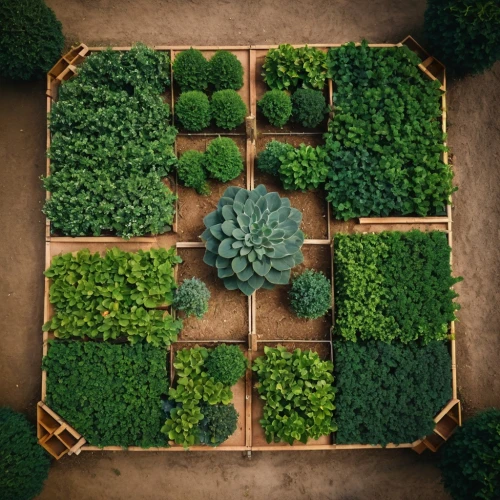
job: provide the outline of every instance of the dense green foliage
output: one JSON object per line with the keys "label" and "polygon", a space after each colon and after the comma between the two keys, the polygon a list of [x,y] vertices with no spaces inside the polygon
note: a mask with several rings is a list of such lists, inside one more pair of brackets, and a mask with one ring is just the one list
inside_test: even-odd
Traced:
{"label": "dense green foliage", "polygon": [[209,100],[207,95],[200,91],[188,91],[182,93],[176,103],[175,108],[175,114],[181,125],[188,131],[197,132],[202,130],[210,125],[211,115],[211,110]]}
{"label": "dense green foliage", "polygon": [[177,164],[177,172],[178,178],[182,184],[188,187],[194,188],[199,195],[210,195],[210,188],[207,182],[207,173],[204,167],[204,153],[194,150],[188,150],[182,154]]}
{"label": "dense green foliage", "polygon": [[227,182],[238,177],[243,170],[243,160],[237,145],[232,139],[225,137],[218,137],[210,142],[205,152],[203,165],[210,177],[222,182]]}
{"label": "dense green foliage", "polygon": [[244,375],[247,367],[247,360],[240,348],[236,345],[231,345],[221,344],[211,351],[206,362],[206,366],[209,376],[213,377],[216,382],[220,382],[227,386],[234,386],[240,378]]}
{"label": "dense green foliage", "polygon": [[14,80],[27,80],[44,77],[60,57],[64,46],[64,38],[61,24],[57,19],[52,9],[46,6],[44,0],[2,0],[0,7],[0,76],[6,78]]}
{"label": "dense green foliage", "polygon": [[327,159],[327,154],[324,148],[320,146],[314,147],[309,145],[301,144],[298,148],[294,148],[286,152],[280,159],[279,176],[286,190],[301,190],[303,191],[317,188],[324,184],[328,172]]}
{"label": "dense green foliage", "polygon": [[264,150],[259,153],[257,160],[257,166],[260,171],[272,175],[277,176],[279,173],[279,169],[281,165],[281,161],[280,158],[285,156],[290,152],[294,150],[292,144],[284,143],[276,140],[272,140],[267,142]]}
{"label": "dense green foliage", "polygon": [[146,448],[154,446],[165,446],[165,439],[160,432],[163,416],[160,396],[167,392],[166,351],[148,344],[140,343],[136,345],[70,341],[57,341],[50,341],[48,353],[43,362],[43,367],[47,372],[47,405],[85,437],[89,444],[102,447],[110,445],[119,446],[140,446]]}
{"label": "dense green foliage", "polygon": [[293,110],[292,115],[292,119],[304,127],[309,128],[314,128],[321,124],[325,119],[326,114],[328,110],[326,103],[325,97],[321,91],[309,89],[297,89],[291,97]]}
{"label": "dense green foliage", "polygon": [[335,390],[333,386],[333,364],[329,361],[322,361],[317,353],[296,349],[293,353],[289,352],[282,346],[272,348],[265,346],[264,351],[265,355],[254,360],[252,369],[257,373],[258,379],[256,386],[260,396],[264,400],[263,417],[260,421],[268,443],[284,441],[292,445],[295,440],[306,443],[309,438],[318,439],[335,431],[336,427],[333,417]]}
{"label": "dense green foliage", "polygon": [[287,123],[291,116],[292,112],[292,102],[290,96],[285,92],[277,89],[266,92],[258,102],[258,105],[264,115],[268,120],[271,125],[278,127],[282,127]]}
{"label": "dense green foliage", "polygon": [[338,390],[336,418],[338,426],[336,441],[340,444],[367,444],[410,443],[431,433],[434,428],[433,418],[452,397],[451,361],[445,342],[432,342],[425,346],[412,343],[405,345],[398,343],[389,344],[373,341],[356,343],[343,341],[339,341],[334,343],[336,384]]}
{"label": "dense green foliage", "polygon": [[194,90],[203,91],[208,87],[209,69],[209,63],[205,58],[200,50],[191,48],[176,55],[173,64],[174,79],[183,92]]}
{"label": "dense green foliage", "polygon": [[442,450],[440,465],[444,486],[450,493],[454,500],[469,500],[473,499],[494,500],[500,498],[500,409],[490,409],[480,413],[466,421],[462,427],[457,429],[451,440],[446,443]]}
{"label": "dense green foliage", "polygon": [[494,62],[500,59],[500,0],[428,0],[425,15],[425,33],[429,41],[431,54],[443,63],[448,71],[455,75],[473,74],[480,73],[492,66]]}
{"label": "dense green foliage", "polygon": [[314,319],[324,316],[331,307],[332,301],[332,293],[331,282],[322,272],[318,272],[311,269],[306,269],[303,273],[292,279],[292,285],[289,293],[290,305],[293,311],[299,318]]}
{"label": "dense green foliage", "polygon": [[183,311],[186,316],[194,316],[201,319],[208,310],[208,304],[210,297],[210,293],[205,283],[197,278],[193,277],[192,279],[185,279],[176,291],[173,302],[173,306],[176,310]]}
{"label": "dense green foliage", "polygon": [[291,269],[303,261],[301,247],[304,241],[304,235],[300,229],[302,215],[300,211],[291,207],[289,198],[282,198],[275,192],[267,193],[265,185],[259,185],[252,191],[233,186],[226,189],[215,210],[204,218],[206,229],[201,236],[207,247],[203,261],[208,265],[217,268],[218,277],[222,279],[226,288],[230,290],[238,289],[248,296],[259,288],[272,289],[276,285],[287,284],[290,277]]}
{"label": "dense green foliage", "polygon": [[174,266],[182,261],[173,247],[168,250],[162,248],[146,251],[140,250],[136,253],[128,253],[115,248],[108,250],[103,258],[97,253],[93,254],[87,249],[79,251],[76,255],[68,253],[53,257],[50,268],[43,273],[53,281],[50,287],[50,301],[55,310],[53,317],[44,326],[44,331],[51,331],[59,338],[84,337],[108,340],[126,336],[132,344],[144,340],[156,346],[167,345],[176,340],[183,323],[164,311],[153,308],[172,304],[176,285],[174,275]]}
{"label": "dense green foliage", "polygon": [[200,424],[200,442],[212,446],[218,446],[228,439],[236,430],[239,415],[232,403],[228,405],[203,405],[201,409],[203,415],[203,419]]}
{"label": "dense green foliage", "polygon": [[377,234],[337,234],[334,241],[335,257],[335,333],[349,340],[371,339],[389,342],[396,339],[406,344],[417,339],[424,343],[434,340],[447,339],[449,323],[455,319],[455,311],[460,307],[452,300],[458,295],[450,288],[461,279],[451,277],[450,252],[446,234],[438,231],[424,232],[415,230],[410,232],[385,232]]}
{"label": "dense green foliage", "polygon": [[247,108],[240,95],[234,90],[228,89],[214,92],[212,96],[211,105],[211,115],[217,126],[227,130],[231,130],[242,124],[245,120],[247,112]]}
{"label": "dense green foliage", "polygon": [[43,488],[43,483],[47,478],[50,465],[50,458],[46,451],[38,445],[35,427],[29,423],[25,416],[5,407],[0,407],[0,498],[7,500],[30,500],[39,495]]}
{"label": "dense green foliage", "polygon": [[326,78],[326,54],[318,49],[306,46],[299,48],[294,48],[288,44],[282,44],[277,48],[268,50],[263,67],[263,71],[262,75],[267,85],[272,89],[286,90],[300,87],[317,89],[321,90],[324,86]]}
{"label": "dense green foliage", "polygon": [[394,48],[369,48],[364,41],[358,48],[352,43],[329,51],[327,62],[329,75],[335,82],[334,115],[325,138],[330,161],[330,170],[326,187],[336,217],[346,219],[362,216],[386,216],[394,213],[403,214],[433,215],[444,210],[452,190],[452,169],[441,161],[440,156],[445,149],[443,142],[445,138],[441,128],[441,94],[439,81],[430,81],[418,68],[419,58],[406,47]]}
{"label": "dense green foliage", "polygon": [[243,68],[241,63],[235,55],[230,52],[223,50],[218,50],[211,58],[209,62],[209,83],[217,90],[229,89],[238,90],[243,86]]}

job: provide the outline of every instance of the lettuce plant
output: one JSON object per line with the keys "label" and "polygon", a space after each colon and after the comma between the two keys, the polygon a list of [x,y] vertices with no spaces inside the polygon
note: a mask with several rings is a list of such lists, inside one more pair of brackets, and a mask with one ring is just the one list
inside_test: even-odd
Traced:
{"label": "lettuce plant", "polygon": [[247,366],[247,360],[240,348],[236,345],[230,345],[222,344],[211,350],[206,363],[207,373],[217,382],[220,382],[230,387],[236,384],[239,379],[244,376]]}
{"label": "lettuce plant", "polygon": [[191,279],[185,279],[176,291],[175,296],[173,301],[173,305],[176,310],[182,311],[188,316],[194,316],[201,319],[208,310],[208,304],[210,297],[210,293],[205,283],[199,279],[194,277]]}

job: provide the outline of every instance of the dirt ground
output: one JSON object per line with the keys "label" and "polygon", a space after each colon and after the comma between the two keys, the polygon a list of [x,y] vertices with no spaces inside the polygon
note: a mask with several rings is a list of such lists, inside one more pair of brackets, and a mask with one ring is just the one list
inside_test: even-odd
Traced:
{"label": "dirt ground", "polygon": [[[409,451],[375,451],[330,452],[254,453],[251,461],[231,453],[83,453],[54,464],[41,499],[169,499],[296,499],[375,500],[446,499],[435,463],[437,458],[429,453],[419,456]],[[62,22],[68,42],[125,45],[139,40],[151,44],[217,44],[341,42],[365,38],[372,42],[395,42],[410,34],[422,41],[421,29],[426,1],[372,0],[296,1],[288,0],[215,0],[209,3],[198,0],[46,0]],[[450,83],[448,99],[449,141],[455,155],[456,181],[460,189],[455,195],[453,248],[456,273],[465,277],[458,287],[462,309],[457,327],[457,350],[459,393],[468,415],[482,408],[500,405],[500,288],[499,284],[500,158],[500,63],[492,71],[477,77]],[[1,228],[0,253],[0,296],[2,343],[0,358],[0,402],[26,413],[34,420],[40,388],[41,331],[43,298],[44,220],[40,212],[44,197],[39,178],[44,173],[45,127],[44,82],[1,84],[0,101]]]}

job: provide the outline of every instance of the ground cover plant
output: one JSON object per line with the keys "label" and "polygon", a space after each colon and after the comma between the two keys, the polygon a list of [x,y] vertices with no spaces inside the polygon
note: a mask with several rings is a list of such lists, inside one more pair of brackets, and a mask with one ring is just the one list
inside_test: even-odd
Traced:
{"label": "ground cover plant", "polygon": [[385,232],[377,234],[337,234],[334,240],[335,262],[335,299],[336,309],[334,330],[336,334],[353,341],[370,339],[388,342],[396,340],[406,343],[417,340],[424,344],[434,340],[444,340],[448,338],[448,324],[455,319],[455,312],[459,307],[453,300],[458,295],[450,288],[461,279],[451,277],[450,250],[445,233],[437,231],[425,232],[415,230],[408,232]]}
{"label": "ground cover plant", "polygon": [[209,62],[209,81],[215,90],[223,90],[228,89],[239,90],[243,85],[243,75],[244,71],[241,63],[235,55],[228,51],[222,50],[218,50],[211,58]]}
{"label": "ground cover plant", "polygon": [[195,90],[199,91],[203,91],[208,87],[209,69],[209,63],[205,58],[200,50],[191,48],[175,55],[173,65],[174,79],[183,92]]}
{"label": "ground cover plant", "polygon": [[200,131],[210,125],[211,113],[210,103],[207,95],[200,91],[188,91],[182,93],[176,103],[175,109],[176,117],[184,128],[189,131],[196,132]]}
{"label": "ground cover plant", "polygon": [[435,425],[433,418],[452,397],[451,362],[446,343],[434,341],[424,346],[413,343],[405,345],[398,343],[387,344],[379,341],[358,342],[358,343],[341,340],[334,343],[335,361],[335,374],[337,391],[337,407],[335,415],[338,427],[336,438],[337,444],[369,444],[410,443],[432,433]]}
{"label": "ground cover plant", "polygon": [[210,177],[221,182],[227,182],[238,177],[243,170],[243,161],[237,145],[232,139],[225,137],[218,137],[210,142],[204,155],[203,166]]}
{"label": "ground cover plant", "polygon": [[204,166],[204,153],[194,150],[188,150],[183,153],[179,159],[177,165],[177,174],[179,180],[184,186],[194,188],[199,195],[209,195],[211,191],[207,181],[207,172]]}
{"label": "ground cover plant", "polygon": [[329,361],[322,361],[317,353],[308,350],[304,351],[297,349],[292,353],[282,346],[272,348],[265,346],[264,356],[258,357],[253,363],[252,370],[256,372],[258,381],[255,386],[264,402],[263,417],[260,421],[268,443],[285,441],[292,446],[295,440],[306,443],[309,438],[318,439],[335,431],[336,427],[333,417],[335,390],[333,386],[333,364]]}
{"label": "ground cover plant", "polygon": [[101,447],[110,445],[117,446],[139,446],[145,448],[167,445],[165,437],[160,431],[163,420],[161,396],[167,393],[168,385],[166,366],[166,350],[142,343],[134,345],[55,340],[50,342],[47,356],[43,359],[43,367],[47,372],[47,405],[85,437],[89,444]]}
{"label": "ground cover plant", "polygon": [[406,47],[392,48],[370,48],[365,41],[359,47],[352,43],[329,50],[327,59],[328,75],[335,82],[334,103],[334,114],[325,137],[330,166],[326,189],[336,217],[346,219],[363,216],[384,216],[395,214],[432,215],[443,212],[453,190],[451,168],[442,162],[440,155],[445,149],[443,142],[445,138],[441,128],[440,85],[439,81],[430,81],[418,68],[420,58]]}
{"label": "ground cover plant", "polygon": [[267,142],[264,150],[258,154],[257,165],[260,171],[271,175],[278,176],[280,167],[282,162],[281,162],[280,158],[285,156],[294,149],[293,145],[275,140]]}
{"label": "ground cover plant", "polygon": [[330,280],[321,272],[316,271],[312,269],[306,269],[303,273],[293,278],[291,288],[288,294],[291,308],[298,318],[311,319],[315,319],[324,316],[331,307],[332,301],[332,290]]}
{"label": "ground cover plant", "polygon": [[264,115],[268,120],[271,125],[278,127],[283,127],[289,120],[292,114],[292,102],[290,96],[285,92],[277,89],[266,92],[258,102],[258,105]]}
{"label": "ground cover plant", "polygon": [[70,253],[54,256],[50,267],[44,275],[52,280],[49,299],[55,310],[53,317],[43,326],[44,331],[52,331],[56,337],[65,339],[75,337],[109,340],[125,336],[132,344],[144,340],[156,346],[165,346],[176,340],[182,325],[182,321],[174,319],[168,312],[154,308],[172,304],[175,289],[174,266],[182,261],[173,247],[168,250],[163,248],[146,251],[140,250],[136,253],[125,252],[115,248],[106,251],[105,257],[101,257],[98,253],[93,254],[87,249],[79,251],[76,255]]}
{"label": "ground cover plant", "polygon": [[292,119],[304,127],[309,128],[315,128],[323,122],[328,111],[328,106],[327,108],[325,97],[321,91],[310,89],[297,89],[291,97],[293,110],[292,113]]}
{"label": "ground cover plant", "polygon": [[199,279],[194,277],[191,279],[185,279],[175,292],[173,303],[174,308],[179,311],[183,311],[186,316],[194,316],[201,319],[208,310],[208,304],[210,297],[210,293],[205,283]]}
{"label": "ground cover plant", "polygon": [[260,288],[271,289],[280,284],[287,284],[290,278],[291,269],[303,261],[301,247],[304,241],[304,233],[299,229],[302,218],[301,212],[291,207],[289,198],[282,198],[275,192],[267,193],[265,186],[259,185],[252,191],[232,186],[226,189],[215,210],[204,218],[206,229],[201,236],[206,248],[203,261],[208,265],[217,268],[218,277],[222,279],[226,288],[230,290],[240,289],[247,296]]}
{"label": "ground cover plant", "polygon": [[247,112],[247,108],[240,95],[234,90],[229,89],[225,90],[220,90],[213,93],[210,106],[212,118],[215,122],[216,126],[228,130],[232,130],[244,122]]}

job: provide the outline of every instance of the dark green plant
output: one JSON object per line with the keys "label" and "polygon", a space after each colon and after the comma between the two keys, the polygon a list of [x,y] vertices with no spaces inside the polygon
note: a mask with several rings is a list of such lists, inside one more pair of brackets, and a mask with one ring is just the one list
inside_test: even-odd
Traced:
{"label": "dark green plant", "polygon": [[240,95],[234,90],[229,89],[225,90],[221,90],[213,93],[211,103],[211,114],[217,126],[227,130],[231,130],[242,124],[245,120],[247,112],[247,108]]}
{"label": "dark green plant", "polygon": [[241,63],[235,55],[228,51],[224,50],[218,50],[211,58],[209,62],[209,81],[216,90],[223,90],[228,89],[239,90],[243,85],[243,75],[244,71]]}
{"label": "dark green plant", "polygon": [[233,186],[226,189],[215,210],[204,218],[206,229],[201,236],[205,243],[206,249],[204,260],[206,264],[217,268],[218,277],[222,279],[226,288],[230,290],[238,289],[249,296],[260,288],[271,289],[278,284],[287,284],[290,277],[291,269],[303,261],[301,247],[304,241],[304,235],[299,228],[302,218],[301,211],[291,208],[289,198],[282,198],[275,192],[267,193],[265,186],[260,185],[251,191]]}
{"label": "dark green plant", "polygon": [[376,234],[337,234],[334,240],[335,262],[335,333],[349,340],[370,339],[390,342],[396,339],[404,343],[419,340],[424,344],[434,340],[444,340],[448,338],[449,323],[456,319],[455,312],[460,306],[452,300],[459,295],[450,288],[462,279],[451,277],[450,250],[445,233],[439,231],[423,232],[415,230],[410,232],[399,232],[393,231]]}
{"label": "dark green plant", "polygon": [[495,500],[500,498],[500,409],[488,409],[467,420],[463,426],[458,428],[450,440],[443,446],[440,463],[442,478],[445,487],[455,500],[468,500],[472,499]]}
{"label": "dark green plant", "polygon": [[210,103],[207,95],[200,91],[189,91],[181,93],[181,94],[175,106],[175,111],[176,117],[184,128],[189,131],[197,132],[202,130],[210,125],[211,116]]}
{"label": "dark green plant", "polygon": [[31,500],[42,492],[44,482],[47,478],[50,466],[50,459],[48,454],[38,443],[35,427],[27,420],[25,416],[6,407],[0,407],[0,471],[0,498],[7,500]]}
{"label": "dark green plant", "polygon": [[194,188],[199,195],[209,195],[211,191],[207,181],[207,173],[204,167],[204,153],[194,150],[188,150],[181,156],[177,164],[177,172],[180,182],[187,187]]}
{"label": "dark green plant", "polygon": [[238,177],[243,170],[243,160],[237,145],[232,139],[225,137],[218,137],[210,142],[205,152],[203,165],[209,176],[221,182],[227,182]]}
{"label": "dark green plant", "polygon": [[318,126],[323,122],[328,111],[325,98],[322,92],[320,91],[309,89],[297,89],[291,97],[293,110],[292,113],[292,119],[304,127],[309,128],[314,128]]}
{"label": "dark green plant", "polygon": [[190,91],[194,90],[201,91],[205,90],[208,86],[209,70],[209,63],[205,58],[200,50],[191,48],[176,54],[173,64],[174,79],[180,87],[182,92]]}
{"label": "dark green plant", "polygon": [[211,351],[206,362],[206,366],[209,376],[213,377],[216,382],[220,382],[230,387],[236,384],[240,378],[244,376],[247,366],[247,360],[240,348],[236,345],[231,345],[221,344]]}
{"label": "dark green plant", "polygon": [[432,433],[435,425],[433,418],[452,397],[451,361],[446,342],[432,342],[423,347],[413,342],[406,345],[399,343],[387,344],[379,341],[359,342],[347,342],[343,340],[334,342],[336,387],[338,391],[336,417],[338,428],[336,439],[337,444],[368,444],[379,445],[410,443]]}
{"label": "dark green plant", "polygon": [[492,66],[494,62],[500,59],[500,2],[496,0],[428,0],[424,23],[425,33],[429,42],[430,53],[443,63],[451,74],[456,75],[474,74],[481,73]]}
{"label": "dark green plant", "polygon": [[291,308],[299,318],[314,319],[324,316],[331,307],[332,301],[332,294],[331,282],[323,273],[310,269],[306,269],[303,273],[292,279],[292,285],[288,294]]}
{"label": "dark green plant", "polygon": [[61,24],[57,19],[52,9],[46,6],[44,0],[2,0],[0,8],[0,76],[11,80],[27,80],[43,78],[60,57],[64,46],[64,38]]}
{"label": "dark green plant", "polygon": [[333,364],[329,361],[322,361],[317,353],[309,350],[303,351],[297,349],[292,353],[282,346],[272,348],[265,346],[264,351],[265,355],[257,358],[253,363],[252,370],[257,373],[258,382],[255,386],[264,402],[263,417],[260,421],[268,443],[284,441],[292,445],[295,440],[306,443],[309,438],[316,439],[334,432],[337,428],[333,419],[335,391],[333,384]]}
{"label": "dark green plant", "polygon": [[177,310],[182,311],[188,316],[194,316],[201,319],[208,310],[208,304],[210,297],[210,293],[205,283],[199,279],[194,277],[191,279],[185,279],[176,291],[172,306]]}
{"label": "dark green plant", "polygon": [[278,127],[282,127],[287,123],[291,116],[292,112],[292,102],[290,96],[285,92],[276,89],[266,92],[258,103],[258,105],[265,117],[267,118],[271,125]]}
{"label": "dark green plant", "polygon": [[214,447],[218,446],[228,439],[236,430],[239,415],[232,403],[228,405],[215,405],[211,406],[207,405],[202,406],[201,411],[203,415],[203,419],[200,424],[200,442]]}
{"label": "dark green plant", "polygon": [[267,142],[264,150],[258,155],[257,162],[258,169],[262,172],[276,176],[279,174],[279,169],[281,165],[280,157],[285,157],[290,152],[294,150],[294,148],[291,144],[285,143],[276,140],[272,140]]}
{"label": "dark green plant", "polygon": [[140,446],[144,448],[167,445],[166,441],[160,430],[164,416],[160,397],[168,391],[168,384],[165,349],[142,343],[136,345],[70,341],[57,341],[50,341],[47,357],[43,359],[43,367],[47,372],[47,405],[84,436],[90,445],[99,446]]}

